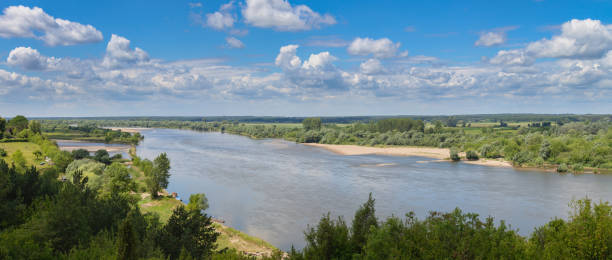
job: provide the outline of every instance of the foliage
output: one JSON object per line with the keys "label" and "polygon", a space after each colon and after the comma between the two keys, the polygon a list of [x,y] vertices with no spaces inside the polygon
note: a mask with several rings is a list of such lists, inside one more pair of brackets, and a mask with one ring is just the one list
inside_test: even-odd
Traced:
{"label": "foliage", "polygon": [[456,149],[455,148],[451,148],[450,151],[450,159],[455,162],[460,161],[460,157]]}
{"label": "foliage", "polygon": [[302,123],[304,130],[308,131],[311,130],[320,130],[321,126],[321,119],[319,118],[307,118],[303,120]]}
{"label": "foliage", "polygon": [[194,211],[199,212],[204,211],[209,208],[208,200],[204,193],[197,193],[195,194],[191,194],[189,198],[189,202],[186,207],[188,211]]}
{"label": "foliage", "polygon": [[475,151],[471,150],[468,150],[466,153],[466,159],[471,160],[477,160],[479,159],[478,155]]}
{"label": "foliage", "polygon": [[93,157],[92,158],[97,161],[108,165],[109,164],[111,163],[110,155],[109,154],[106,150],[102,149],[100,149],[95,152]]}
{"label": "foliage", "polygon": [[168,158],[166,153],[162,153],[157,157],[153,161],[151,169],[145,172],[147,175],[146,183],[149,191],[152,197],[157,197],[159,192],[168,187],[170,174],[169,172],[170,168],[170,162]]}
{"label": "foliage", "polygon": [[213,228],[211,218],[206,215],[199,212],[189,211],[184,206],[180,206],[174,209],[173,213],[168,222],[161,231],[159,238],[159,244],[163,252],[172,259],[177,259],[181,254],[182,248],[191,256],[197,259],[203,259],[211,256],[216,248],[216,240],[219,235]]}
{"label": "foliage", "polygon": [[77,149],[72,151],[72,155],[75,160],[79,160],[81,159],[88,158],[90,155],[89,151],[88,151],[85,149]]}
{"label": "foliage", "polygon": [[123,193],[131,191],[135,189],[135,184],[130,175],[127,168],[123,164],[115,162],[105,168],[103,175],[104,181],[104,192],[107,193],[114,194]]}

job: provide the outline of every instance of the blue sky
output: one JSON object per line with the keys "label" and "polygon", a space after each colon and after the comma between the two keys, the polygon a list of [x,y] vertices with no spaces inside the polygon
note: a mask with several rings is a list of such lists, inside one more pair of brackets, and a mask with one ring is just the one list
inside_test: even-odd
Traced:
{"label": "blue sky", "polygon": [[0,115],[67,116],[158,115],[272,115],[278,116],[501,113],[609,113],[612,109],[612,1],[350,1],[236,0],[223,1],[2,1],[0,10]]}

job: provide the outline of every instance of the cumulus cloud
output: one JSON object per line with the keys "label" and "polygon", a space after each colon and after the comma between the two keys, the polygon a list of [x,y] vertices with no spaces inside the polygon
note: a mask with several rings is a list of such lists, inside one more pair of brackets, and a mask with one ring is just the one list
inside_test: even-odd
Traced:
{"label": "cumulus cloud", "polygon": [[588,19],[582,20],[573,19],[561,25],[561,33],[550,38],[529,43],[525,48],[512,50],[503,50],[498,52],[496,56],[490,59],[490,62],[494,64],[511,65],[531,65],[539,58],[579,59],[600,59],[612,50],[612,25],[606,25],[601,23],[601,21]]}
{"label": "cumulus cloud", "polygon": [[90,25],[85,25],[67,20],[53,17],[44,12],[42,8],[36,7],[32,8],[19,5],[7,7],[0,16],[0,37],[7,38],[34,38],[42,40],[48,45],[52,46],[63,45],[71,45],[98,42],[103,39],[102,33]]}
{"label": "cumulus cloud", "polygon": [[293,6],[286,0],[246,0],[246,4],[242,7],[242,14],[248,24],[258,27],[267,28],[272,28],[279,31],[294,31],[309,30],[314,28],[318,28],[324,25],[331,25],[337,22],[331,15],[327,14],[322,15],[314,11],[306,5],[297,5]]}
{"label": "cumulus cloud", "polygon": [[47,57],[42,55],[35,49],[28,47],[17,47],[10,52],[7,58],[7,64],[11,66],[18,67],[28,70],[45,70],[49,68],[58,62],[58,60],[52,57]]}
{"label": "cumulus cloud", "polygon": [[605,25],[600,22],[602,21],[589,19],[581,20],[574,19],[565,23],[561,27],[561,34],[554,36],[550,39],[544,39],[531,43],[526,47],[526,51],[535,57],[544,58],[599,58],[612,49],[612,25]]}
{"label": "cumulus cloud", "polygon": [[488,32],[481,34],[479,38],[475,43],[476,46],[484,46],[488,47],[498,45],[505,43],[506,39],[506,36],[504,32]]}
{"label": "cumulus cloud", "polygon": [[[338,59],[328,52],[321,52],[317,54],[311,54],[308,59],[302,63],[300,58],[296,55],[299,45],[288,45],[280,48],[278,56],[276,57],[275,64],[281,68],[284,72],[284,78],[295,88],[307,92],[311,89],[327,89],[336,91],[347,87],[343,79],[342,72],[332,64]],[[315,95],[321,95],[315,91]]]}
{"label": "cumulus cloud", "polygon": [[244,48],[245,46],[243,42],[238,39],[234,37],[226,37],[226,43],[232,48]]}
{"label": "cumulus cloud", "polygon": [[523,66],[532,64],[536,61],[533,57],[529,56],[522,50],[500,50],[494,58],[490,59],[490,63],[494,64],[517,65]]}
{"label": "cumulus cloud", "polygon": [[[377,39],[377,40],[369,38],[358,38],[353,39],[347,50],[349,54],[363,56],[372,55],[377,58],[388,58],[395,57],[400,47],[400,43],[393,43],[390,39],[386,38]],[[400,53],[400,56],[406,56],[408,52]]]}
{"label": "cumulus cloud", "polygon": [[217,10],[217,12],[206,14],[206,24],[210,27],[215,29],[220,30],[233,27],[234,22],[234,18],[229,13],[225,13],[219,12]]}
{"label": "cumulus cloud", "polygon": [[360,64],[360,71],[365,74],[376,74],[380,72],[384,69],[380,60],[376,59],[368,59],[368,60]]}
{"label": "cumulus cloud", "polygon": [[132,65],[147,62],[149,61],[149,57],[147,53],[141,49],[136,47],[133,50],[130,46],[130,41],[123,37],[113,34],[110,40],[107,45],[106,52],[105,56],[103,60],[102,65],[106,67],[119,67],[123,65]]}

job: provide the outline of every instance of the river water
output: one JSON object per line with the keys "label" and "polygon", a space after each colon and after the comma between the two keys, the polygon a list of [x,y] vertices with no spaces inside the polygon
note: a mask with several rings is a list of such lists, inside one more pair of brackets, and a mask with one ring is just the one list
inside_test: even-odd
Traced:
{"label": "river water", "polygon": [[371,192],[376,200],[376,208],[378,217],[401,216],[413,210],[421,219],[431,211],[452,211],[456,206],[467,212],[475,212],[484,217],[493,216],[497,221],[503,219],[523,235],[531,233],[535,227],[543,224],[556,216],[566,218],[570,210],[569,201],[587,196],[597,201],[602,200],[612,201],[612,175],[598,175],[590,174],[574,175],[491,167],[460,163],[440,162],[428,158],[367,155],[359,156],[343,156],[321,149],[276,139],[256,140],[236,135],[168,129],[151,129],[141,131],[145,138],[137,148],[139,156],[151,159],[163,152],[167,153],[171,161],[171,176],[168,191],[178,193],[186,201],[191,193],[206,193],[210,206],[206,213],[225,220],[227,225],[263,239],[286,251],[294,244],[297,249],[304,246],[304,231],[308,224],[316,224],[322,215],[330,211],[333,216],[344,216],[349,223],[360,204],[364,203]]}

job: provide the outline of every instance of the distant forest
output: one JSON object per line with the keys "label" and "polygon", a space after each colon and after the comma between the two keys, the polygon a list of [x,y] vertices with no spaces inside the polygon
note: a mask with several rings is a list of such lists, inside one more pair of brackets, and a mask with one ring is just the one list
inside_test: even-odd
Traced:
{"label": "distant forest", "polygon": [[[365,123],[378,120],[392,118],[410,118],[427,122],[444,121],[451,117],[459,121],[470,122],[498,122],[502,121],[507,122],[546,121],[566,123],[570,122],[589,121],[612,120],[612,114],[508,114],[474,114],[470,115],[404,115],[382,116],[344,116],[320,117],[323,123],[337,123],[339,124],[360,122]],[[64,120],[118,120],[141,121],[189,121],[193,122],[198,121],[215,121],[219,122],[223,121],[243,123],[300,123],[308,117],[286,117],[264,116],[127,116],[125,117],[33,117],[31,119]]]}

